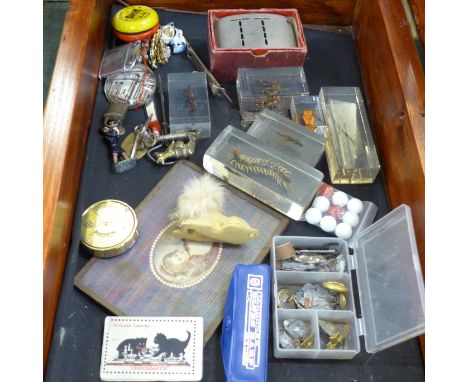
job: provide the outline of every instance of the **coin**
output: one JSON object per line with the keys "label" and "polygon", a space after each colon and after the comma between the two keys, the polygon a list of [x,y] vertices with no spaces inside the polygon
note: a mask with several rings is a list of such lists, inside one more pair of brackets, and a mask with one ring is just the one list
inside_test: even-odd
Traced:
{"label": "coin", "polygon": [[289,288],[279,288],[278,291],[277,304],[278,302],[278,308],[285,309],[295,309],[296,307],[294,302],[295,292],[293,289]]}

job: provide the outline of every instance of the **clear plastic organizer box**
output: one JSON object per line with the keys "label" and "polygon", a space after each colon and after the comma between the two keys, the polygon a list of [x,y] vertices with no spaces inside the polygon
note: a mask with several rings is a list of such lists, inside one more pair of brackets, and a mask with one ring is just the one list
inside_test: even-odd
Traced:
{"label": "clear plastic organizer box", "polygon": [[199,138],[209,138],[211,135],[211,124],[207,85],[206,74],[203,72],[188,72],[184,73],[172,73],[168,74],[169,119],[171,132],[175,133],[180,131],[199,130]]}
{"label": "clear plastic organizer box", "polygon": [[237,79],[236,83],[241,117],[245,127],[254,120],[255,114],[264,109],[269,109],[280,113],[287,117],[289,114],[289,109],[292,96],[308,95],[309,93],[306,77],[302,67],[275,67],[271,68],[239,68],[237,74]]}
{"label": "clear plastic organizer box", "polygon": [[293,161],[273,148],[254,137],[239,129],[228,125],[214,141],[204,154],[203,163],[204,168],[211,174],[220,178],[280,212],[295,220],[299,220],[303,214],[304,210],[309,206],[323,178],[323,173],[300,161]]}
{"label": "clear plastic organizer box", "polygon": [[[370,353],[374,353],[424,333],[425,327],[424,294],[424,284],[415,240],[410,208],[405,205],[401,205],[360,233],[354,253],[350,255],[346,242],[338,238],[283,236],[275,236],[272,241],[271,257],[272,275],[273,329],[273,346],[275,358],[344,359],[351,359],[360,352],[360,336],[364,336],[365,350]],[[326,281],[342,282],[348,289],[346,309],[324,309],[320,308],[292,309],[283,309],[278,307],[278,290],[287,287],[291,289],[299,288],[307,283],[320,284]],[[290,243],[297,249],[324,249],[335,248],[345,256],[346,262],[343,272],[303,271],[282,270],[276,253],[278,246]],[[313,344],[308,348],[284,348],[280,346],[279,337],[284,320],[299,319],[307,323],[313,336]],[[325,348],[320,338],[323,334],[319,324],[325,322],[347,326],[349,330],[342,345],[338,348]],[[359,293],[359,302],[354,300],[353,292],[356,288]],[[362,318],[357,317],[356,307],[360,303]],[[351,277],[352,271],[356,272],[356,285]]]}
{"label": "clear plastic organizer box", "polygon": [[332,184],[358,184],[373,183],[379,171],[380,166],[375,145],[370,128],[366,111],[360,89],[356,87],[322,87],[319,94],[326,124],[327,145],[325,150]]}
{"label": "clear plastic organizer box", "polygon": [[289,156],[295,161],[301,161],[313,167],[316,165],[324,152],[326,140],[324,136],[314,132],[304,129],[300,126],[289,119],[271,110],[266,109],[256,115],[254,121],[247,133],[270,145],[277,150]]}

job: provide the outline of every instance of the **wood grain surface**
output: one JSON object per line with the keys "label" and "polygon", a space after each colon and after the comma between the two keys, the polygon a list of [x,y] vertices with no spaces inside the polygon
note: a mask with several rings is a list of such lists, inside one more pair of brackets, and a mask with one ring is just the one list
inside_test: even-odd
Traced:
{"label": "wood grain surface", "polygon": [[97,83],[97,74],[103,50],[104,33],[108,22],[110,0],[95,0],[83,2],[78,0],[71,0],[66,17],[55,67],[44,113],[43,154],[43,184],[44,188],[43,201],[43,336],[44,366],[46,361],[52,333],[58,298],[69,245],[74,213],[87,137],[92,115]]}
{"label": "wood grain surface", "polygon": [[298,9],[303,23],[334,25],[349,25],[352,23],[353,13],[357,0],[316,0],[312,1],[298,0],[266,0],[258,3],[247,0],[234,1],[228,2],[221,0],[206,0],[189,2],[185,0],[160,1],[148,0],[130,0],[125,2],[129,4],[137,4],[154,6],[155,7],[198,12],[205,12],[210,9],[248,9],[271,8],[294,8]]}
{"label": "wood grain surface", "polygon": [[411,9],[418,33],[422,43],[425,47],[425,0],[408,0],[408,3]]}
{"label": "wood grain surface", "polygon": [[[421,265],[424,273],[425,247],[425,146],[424,107],[425,91],[423,71],[401,2],[388,0],[363,0],[358,3],[355,15],[354,27],[357,46],[368,103],[368,109],[376,134],[391,205],[394,208],[403,203],[408,204],[411,208]],[[424,350],[424,337],[422,343]]]}

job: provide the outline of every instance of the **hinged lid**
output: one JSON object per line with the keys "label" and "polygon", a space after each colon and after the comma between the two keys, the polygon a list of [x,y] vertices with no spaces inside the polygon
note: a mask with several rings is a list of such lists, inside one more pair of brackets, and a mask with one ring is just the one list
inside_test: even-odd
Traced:
{"label": "hinged lid", "polygon": [[361,232],[355,243],[354,252],[362,315],[364,323],[364,334],[366,350],[371,354],[424,333],[425,327],[424,286],[414,232],[410,208],[405,205],[401,205]]}

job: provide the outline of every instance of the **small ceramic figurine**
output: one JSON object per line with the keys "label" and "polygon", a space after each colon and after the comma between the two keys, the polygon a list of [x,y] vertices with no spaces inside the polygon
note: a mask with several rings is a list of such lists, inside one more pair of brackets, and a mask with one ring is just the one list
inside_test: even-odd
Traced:
{"label": "small ceramic figurine", "polygon": [[111,122],[103,126],[101,132],[109,145],[111,150],[112,161],[114,166],[114,170],[118,173],[122,172],[134,167],[137,161],[129,158],[125,151],[121,148],[120,143],[118,123]]}
{"label": "small ceramic figurine", "polygon": [[109,145],[111,150],[111,154],[113,163],[116,164],[120,158],[128,159],[127,155],[120,145],[119,130],[117,123],[108,123],[102,127],[101,131]]}
{"label": "small ceramic figurine", "polygon": [[175,28],[174,23],[172,22],[161,27],[162,39],[166,44],[170,46],[173,54],[180,54],[186,52],[187,46],[186,40],[181,29]]}

